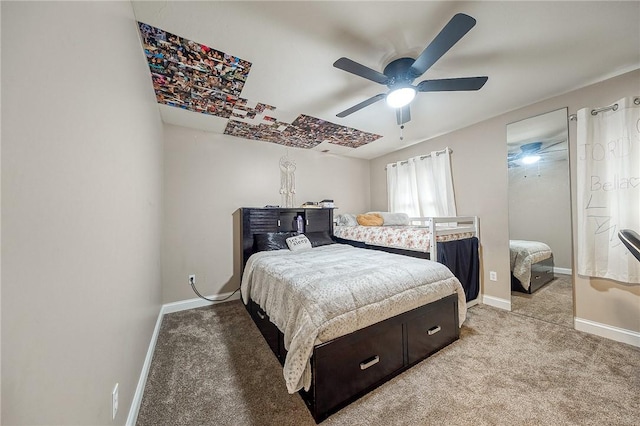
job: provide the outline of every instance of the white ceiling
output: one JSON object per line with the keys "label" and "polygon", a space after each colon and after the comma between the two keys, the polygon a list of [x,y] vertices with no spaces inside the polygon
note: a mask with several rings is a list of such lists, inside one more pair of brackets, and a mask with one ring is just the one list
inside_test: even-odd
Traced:
{"label": "white ceiling", "polygon": [[[568,2],[486,2],[482,1],[464,2],[369,2],[353,1],[331,2],[245,2],[133,1],[137,20],[251,62],[252,66],[241,97],[271,105],[293,117],[304,114],[384,137],[359,148],[350,148],[324,143],[313,149],[329,149],[332,153],[368,159],[453,131],[498,115],[623,73],[640,67],[640,1]],[[394,111],[382,100],[342,119],[336,114],[370,97],[387,91],[386,87],[333,67],[333,62],[344,56],[381,72],[387,63],[400,57],[416,57],[433,39],[450,19],[459,11],[477,19],[477,25],[414,83],[427,79],[481,76],[490,77],[485,86],[477,92],[418,93],[411,105],[412,120],[405,125],[402,142]],[[159,104],[163,122],[223,134],[227,120]]]}

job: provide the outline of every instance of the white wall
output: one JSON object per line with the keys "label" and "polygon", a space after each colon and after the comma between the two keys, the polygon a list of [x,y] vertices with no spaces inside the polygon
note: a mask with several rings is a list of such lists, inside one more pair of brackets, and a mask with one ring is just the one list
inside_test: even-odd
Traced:
{"label": "white wall", "polygon": [[337,156],[303,149],[291,148],[276,144],[209,133],[166,124],[165,129],[164,217],[162,274],[163,278],[163,299],[165,303],[196,298],[187,280],[189,274],[196,274],[196,287],[204,296],[230,293],[240,286],[239,236],[234,214],[240,207],[262,207],[266,205],[281,205],[279,159],[286,154],[296,162],[296,206],[308,201],[333,199],[339,208],[336,213],[350,211],[366,211],[369,207],[369,161]]}
{"label": "white wall", "polygon": [[[124,424],[161,303],[160,266],[162,182],[162,129],[130,2],[1,2],[2,13],[2,199],[2,424]],[[116,381],[119,385],[119,412],[114,422],[111,418],[111,392]]]}
{"label": "white wall", "polygon": [[[508,205],[506,124],[565,107],[572,113],[586,106],[608,106],[622,97],[638,95],[640,90],[640,69],[594,85],[516,110],[460,130],[415,145],[371,161],[371,198],[372,210],[386,207],[386,179],[384,171],[385,164],[450,146],[453,150],[452,163],[458,215],[478,215],[480,219],[482,254],[481,278],[483,295],[503,301],[510,301],[508,234]],[[623,284],[614,281],[575,276],[574,291],[574,309],[575,317],[634,332],[640,332],[640,286]],[[571,171],[572,206],[575,206],[576,122],[569,122],[569,148]],[[575,208],[573,208],[574,264],[576,251],[575,230]],[[494,282],[488,280],[490,270],[497,271],[498,281]]]}

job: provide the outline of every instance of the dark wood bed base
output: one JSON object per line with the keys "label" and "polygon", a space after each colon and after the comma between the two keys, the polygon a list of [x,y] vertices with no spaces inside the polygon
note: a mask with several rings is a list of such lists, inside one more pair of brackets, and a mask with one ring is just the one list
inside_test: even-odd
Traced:
{"label": "dark wood bed base", "polygon": [[[300,394],[315,421],[319,423],[332,414],[424,359],[453,342],[459,338],[458,303],[458,294],[452,294],[436,301],[388,319],[352,333],[315,346],[311,357],[312,383],[309,391],[300,390]],[[284,346],[283,334],[270,320],[268,316],[257,303],[250,301],[247,308],[253,320],[281,364],[284,364],[287,352]]]}
{"label": "dark wood bed base", "polygon": [[519,280],[511,272],[511,290],[532,294],[546,284],[550,282],[555,278],[553,270],[554,264],[553,255],[551,257],[531,265],[531,276],[529,288],[527,291]]}
{"label": "dark wood bed base", "polygon": [[[458,299],[457,293],[441,299],[351,333],[316,346],[313,351],[311,360],[312,374],[312,383],[309,390],[299,392],[317,424],[345,406],[459,338]],[[291,213],[308,213],[304,219],[310,219],[309,226],[315,231],[327,230],[332,236],[332,212],[308,211],[304,209],[268,209],[242,208],[242,214],[243,268],[249,256],[255,251],[253,234],[280,231],[287,227]],[[252,319],[282,365],[285,360],[287,351],[284,346],[283,333],[276,327],[258,304],[250,300],[246,307]],[[281,213],[285,215],[286,222],[282,220]]]}

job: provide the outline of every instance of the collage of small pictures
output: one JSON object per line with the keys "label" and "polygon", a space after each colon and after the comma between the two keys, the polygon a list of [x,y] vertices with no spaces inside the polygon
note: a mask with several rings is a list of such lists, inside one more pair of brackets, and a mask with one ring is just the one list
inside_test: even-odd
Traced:
{"label": "collage of small pictures", "polygon": [[228,135],[308,149],[316,146],[325,141],[346,147],[357,148],[379,139],[380,135],[365,132],[301,114],[291,124],[277,119],[276,107],[240,98],[241,93],[251,68],[252,63],[144,23],[138,22],[139,27],[156,97],[158,103],[198,113],[211,115],[229,120],[224,133]]}

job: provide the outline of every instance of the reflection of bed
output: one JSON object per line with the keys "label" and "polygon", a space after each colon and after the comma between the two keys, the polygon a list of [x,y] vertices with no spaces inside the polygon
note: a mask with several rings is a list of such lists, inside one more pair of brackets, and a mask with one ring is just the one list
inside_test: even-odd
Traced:
{"label": "reflection of bed", "polygon": [[[460,325],[467,316],[463,290],[459,282],[446,267],[437,263],[371,250],[365,250],[342,244],[327,244],[299,251],[281,250],[257,252],[256,244],[243,270],[242,296],[253,319],[273,351],[284,366],[283,372],[288,390],[292,393],[303,387],[300,394],[317,422],[457,339]],[[253,231],[244,229],[242,235],[254,235]],[[243,226],[251,228],[251,221],[244,221]]]}
{"label": "reflection of bed", "polygon": [[547,283],[554,279],[553,266],[554,268],[552,249],[546,244],[538,241],[516,240],[510,240],[510,258],[512,290],[524,292],[531,294]]}
{"label": "reflection of bed", "polygon": [[[426,217],[424,218],[411,218],[406,225],[361,226],[356,224],[348,225],[340,225],[340,221],[334,228],[334,234],[336,241],[364,248],[376,249],[409,256],[435,260],[448,266],[460,280],[466,293],[467,303],[477,298],[479,292],[478,217]],[[434,234],[436,238],[430,238]]]}

